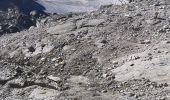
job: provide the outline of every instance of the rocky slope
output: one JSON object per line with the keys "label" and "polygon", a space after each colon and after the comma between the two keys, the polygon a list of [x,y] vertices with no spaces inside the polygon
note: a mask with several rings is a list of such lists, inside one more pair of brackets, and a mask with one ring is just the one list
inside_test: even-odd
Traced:
{"label": "rocky slope", "polygon": [[132,0],[130,4],[122,5],[115,5],[103,6],[97,11],[89,13],[57,15],[54,14],[40,20],[38,20],[36,26],[33,26],[26,30],[17,33],[3,34],[0,38],[0,98],[4,100],[73,100],[169,100],[170,92],[170,86],[169,88],[170,81],[169,77],[170,63],[169,61],[170,57],[170,43],[169,39],[170,25],[169,20],[170,16],[169,11],[170,6],[168,1],[145,1],[139,2]]}

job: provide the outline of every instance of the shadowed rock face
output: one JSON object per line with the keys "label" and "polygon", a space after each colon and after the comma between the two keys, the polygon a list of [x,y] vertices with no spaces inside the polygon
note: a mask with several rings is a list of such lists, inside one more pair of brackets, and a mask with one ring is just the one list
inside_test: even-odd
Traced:
{"label": "shadowed rock face", "polygon": [[45,7],[44,7],[38,3],[34,0],[19,0],[21,1],[20,6],[21,11],[25,13],[27,13],[33,10],[42,11],[46,10],[45,9]]}
{"label": "shadowed rock face", "polygon": [[1,0],[0,3],[0,10],[7,11],[8,8],[14,8],[14,7],[18,8],[21,12],[28,13],[33,10],[35,10],[42,11],[46,9],[41,5],[39,4],[34,0]]}
{"label": "shadowed rock face", "polygon": [[18,6],[21,1],[22,0],[20,0],[1,0],[0,3],[0,10],[6,11],[8,8],[11,8],[15,6],[16,8],[17,4]]}
{"label": "shadowed rock face", "polygon": [[34,10],[38,11],[39,12],[43,12],[43,11],[45,8],[39,4],[34,0],[0,0],[0,33],[1,35],[7,33],[13,33],[18,32],[22,30],[27,29],[36,24],[35,17],[34,19],[31,15],[30,17],[30,12]]}

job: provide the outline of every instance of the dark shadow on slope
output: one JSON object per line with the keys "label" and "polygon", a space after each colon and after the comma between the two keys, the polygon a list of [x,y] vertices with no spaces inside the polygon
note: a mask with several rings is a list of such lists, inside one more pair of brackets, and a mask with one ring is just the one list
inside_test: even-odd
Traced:
{"label": "dark shadow on slope", "polygon": [[[30,28],[31,26],[35,26],[37,18],[40,18],[41,15],[45,16],[48,15],[44,12],[45,8],[34,0],[0,0],[0,35],[8,33],[13,33],[18,32],[22,30]],[[35,11],[39,12],[37,13],[38,17],[32,16],[30,14],[31,11]]]}
{"label": "dark shadow on slope", "polygon": [[37,0],[21,0],[19,7],[22,12],[26,14],[30,14],[28,13],[34,10],[38,11],[42,13],[45,9],[46,8],[35,1]]}
{"label": "dark shadow on slope", "polygon": [[5,11],[9,10],[7,9],[9,8],[13,8],[15,5],[15,7],[20,4],[18,3],[22,0],[0,0],[0,10]]}
{"label": "dark shadow on slope", "polygon": [[9,10],[8,9],[8,8],[12,8],[16,7],[17,8],[22,12],[27,14],[31,11],[33,10],[42,11],[42,13],[45,9],[45,7],[44,7],[38,3],[37,4],[36,0],[0,0],[0,10],[5,11]]}

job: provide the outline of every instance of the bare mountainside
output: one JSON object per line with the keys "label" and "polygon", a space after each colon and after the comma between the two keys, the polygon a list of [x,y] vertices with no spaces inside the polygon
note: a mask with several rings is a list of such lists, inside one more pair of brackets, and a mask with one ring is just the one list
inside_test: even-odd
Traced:
{"label": "bare mountainside", "polygon": [[68,14],[60,15],[56,14],[52,14],[43,18],[36,20],[36,25],[17,33],[3,34],[0,38],[0,98],[3,100],[169,100],[170,92],[170,73],[169,75],[170,67],[170,25],[169,21],[170,15],[169,11],[170,7],[170,1],[158,0],[134,0],[129,3],[130,4],[102,6],[99,10],[90,13]]}

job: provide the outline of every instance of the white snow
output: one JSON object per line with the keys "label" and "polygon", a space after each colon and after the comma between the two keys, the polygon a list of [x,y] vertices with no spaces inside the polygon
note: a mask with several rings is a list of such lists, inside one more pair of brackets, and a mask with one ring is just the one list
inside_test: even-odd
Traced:
{"label": "white snow", "polygon": [[[125,0],[38,0],[38,2],[44,6],[45,6],[47,12],[54,13],[61,13],[76,12],[87,12],[87,11],[89,12],[95,10],[96,10],[102,5],[116,4],[119,5],[123,3],[127,3],[127,1]],[[120,2],[120,1],[124,1],[125,2]]]}

